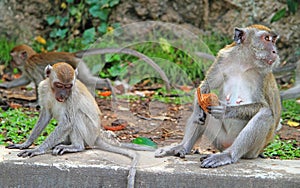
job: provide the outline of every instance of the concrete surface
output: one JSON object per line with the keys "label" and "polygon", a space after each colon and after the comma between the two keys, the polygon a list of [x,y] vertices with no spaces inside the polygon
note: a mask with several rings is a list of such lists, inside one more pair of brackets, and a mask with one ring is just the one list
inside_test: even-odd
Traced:
{"label": "concrete surface", "polygon": [[[137,172],[135,183],[136,187],[187,187],[203,187],[207,188],[211,187],[234,188],[249,187],[296,188],[300,188],[300,160],[273,160],[267,159],[241,160],[235,164],[213,169],[203,169],[199,167],[199,155],[189,155],[184,159],[180,159],[175,157],[155,158],[153,152],[139,152],[142,157]],[[20,158],[16,156],[19,150],[9,150],[0,145],[0,187],[32,187],[36,188],[41,187],[107,187],[115,187],[119,188],[126,187],[128,168],[130,163],[130,159],[120,155],[98,150],[89,150],[74,154],[66,154],[62,156],[54,156],[47,154],[30,158]]]}

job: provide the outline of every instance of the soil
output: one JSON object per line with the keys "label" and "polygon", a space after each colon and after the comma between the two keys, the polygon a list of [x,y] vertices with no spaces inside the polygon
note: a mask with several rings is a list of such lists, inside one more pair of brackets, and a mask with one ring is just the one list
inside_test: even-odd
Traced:
{"label": "soil", "polygon": [[[192,104],[169,104],[151,100],[151,97],[135,99],[131,101],[131,97],[120,99],[115,102],[108,98],[101,98],[97,97],[96,100],[102,112],[102,126],[106,128],[113,129],[123,128],[122,130],[114,131],[115,134],[121,142],[129,142],[133,139],[139,137],[147,137],[154,141],[159,147],[175,143],[179,143],[182,139],[184,134],[184,126],[192,112]],[[27,97],[32,100],[32,91],[26,91],[18,89],[8,90],[0,90],[0,95],[3,99],[3,93],[10,93],[11,96],[24,96],[18,99],[14,98],[7,100],[7,102],[17,107],[28,105],[28,101],[23,99]],[[300,145],[300,127],[291,127],[287,125],[283,125],[281,129],[278,133],[280,135],[280,139],[285,140],[296,140],[299,147]],[[209,153],[217,151],[205,137],[196,144],[195,150],[204,153]],[[36,109],[29,108],[29,110],[34,110]]]}

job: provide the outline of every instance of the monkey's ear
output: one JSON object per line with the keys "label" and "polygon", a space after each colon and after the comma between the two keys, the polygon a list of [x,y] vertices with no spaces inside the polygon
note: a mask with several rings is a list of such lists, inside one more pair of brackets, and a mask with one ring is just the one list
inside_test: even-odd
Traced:
{"label": "monkey's ear", "polygon": [[240,28],[235,28],[234,33],[234,40],[237,44],[241,44],[245,39],[247,37],[245,36],[246,34],[244,30]]}
{"label": "monkey's ear", "polygon": [[77,77],[78,73],[78,68],[77,68],[74,70],[75,74],[75,79]]}
{"label": "monkey's ear", "polygon": [[20,58],[24,60],[26,60],[28,56],[27,52],[26,51],[22,51],[20,54]]}
{"label": "monkey's ear", "polygon": [[51,65],[47,65],[44,71],[45,73],[45,77],[49,77],[51,73],[52,68],[53,69]]}

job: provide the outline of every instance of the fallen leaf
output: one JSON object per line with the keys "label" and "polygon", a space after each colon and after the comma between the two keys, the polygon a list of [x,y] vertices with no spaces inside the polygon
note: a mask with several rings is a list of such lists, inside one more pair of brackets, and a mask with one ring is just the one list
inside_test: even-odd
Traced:
{"label": "fallen leaf", "polygon": [[98,94],[100,96],[106,97],[111,96],[112,92],[110,91],[102,91],[104,92],[99,91]]}
{"label": "fallen leaf", "polygon": [[288,125],[292,127],[296,127],[300,125],[300,123],[298,122],[292,121],[290,119],[287,123]]}

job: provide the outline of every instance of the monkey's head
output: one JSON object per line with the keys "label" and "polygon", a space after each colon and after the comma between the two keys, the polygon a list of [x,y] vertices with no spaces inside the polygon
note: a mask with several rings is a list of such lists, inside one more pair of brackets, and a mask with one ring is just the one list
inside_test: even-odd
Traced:
{"label": "monkey's head", "polygon": [[255,59],[260,61],[255,61],[256,65],[261,68],[271,68],[274,63],[276,63],[275,64],[279,62],[279,57],[277,52],[276,43],[276,42],[279,37],[277,34],[267,27],[262,25],[252,25],[246,28],[235,28],[234,37],[235,44],[243,46],[249,49],[252,56],[254,55]]}
{"label": "monkey's head", "polygon": [[17,45],[19,46],[15,46],[11,51],[10,54],[12,58],[12,61],[13,65],[19,67],[19,66],[23,66],[27,60],[30,56],[35,54],[36,52],[30,47],[26,45]]}
{"label": "monkey's head", "polygon": [[52,91],[55,95],[55,99],[59,102],[63,102],[67,100],[71,93],[76,80],[77,73],[77,69],[75,70],[73,69],[71,65],[61,62],[63,63],[57,63],[53,65],[54,66],[48,65],[45,69],[45,76],[49,79]]}

